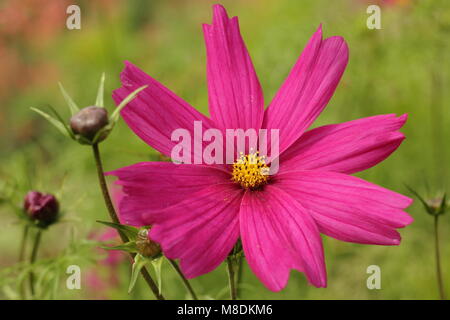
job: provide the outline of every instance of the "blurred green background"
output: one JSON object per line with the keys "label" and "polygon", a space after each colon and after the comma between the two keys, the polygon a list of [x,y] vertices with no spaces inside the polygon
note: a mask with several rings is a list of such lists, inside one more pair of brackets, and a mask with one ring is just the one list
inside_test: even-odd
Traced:
{"label": "blurred green background", "polygon": [[[201,24],[211,22],[211,1],[102,0],[98,1],[27,0],[23,1],[3,0],[0,4],[0,191],[14,203],[20,204],[27,190],[35,189],[58,194],[65,215],[63,221],[45,232],[40,253],[41,259],[60,259],[53,278],[53,298],[63,299],[108,298],[112,299],[153,298],[142,282],[130,296],[126,292],[130,270],[127,261],[113,268],[98,264],[106,252],[71,244],[71,236],[77,244],[103,229],[94,221],[108,218],[99,190],[91,150],[66,139],[30,108],[51,105],[68,119],[69,113],[57,85],[60,80],[78,104],[84,106],[93,105],[101,73],[106,72],[106,102],[110,111],[114,106],[110,92],[119,86],[119,76],[124,60],[130,60],[201,111],[207,114],[206,63]],[[231,16],[239,16],[242,32],[264,90],[266,104],[270,101],[313,32],[322,23],[325,36],[340,35],[347,40],[350,50],[350,62],[335,95],[314,126],[345,121],[385,113],[409,113],[409,119],[403,130],[407,138],[400,148],[385,162],[359,175],[370,181],[411,196],[404,185],[408,185],[430,198],[447,191],[449,175],[450,102],[450,2],[445,0],[423,1],[365,1],[361,0],[319,1],[273,0],[222,1]],[[329,288],[317,289],[308,285],[301,273],[292,272],[288,287],[279,293],[272,293],[263,287],[245,264],[241,297],[249,299],[438,299],[433,246],[433,221],[417,200],[408,210],[416,221],[402,232],[403,241],[399,247],[368,246],[344,243],[324,236]],[[141,141],[121,122],[101,146],[106,171],[141,161],[158,159],[158,155]],[[3,203],[0,208],[0,269],[14,270],[22,229],[10,207]],[[228,298],[226,269],[222,266],[211,273],[191,281],[202,298]],[[442,260],[446,289],[450,292],[450,213],[440,218]],[[163,275],[163,289],[167,298],[187,298],[182,284],[166,262]],[[68,261],[82,265],[82,290],[68,290],[65,286],[67,261],[57,257],[69,255]],[[15,273],[0,272],[0,298],[15,298]],[[382,30],[368,30],[366,9],[369,3],[381,4]],[[74,3],[81,7],[81,30],[68,30],[65,25],[67,5]],[[381,290],[368,290],[366,268],[370,265],[379,265],[382,272]],[[88,279],[93,269],[98,274],[96,285]]]}

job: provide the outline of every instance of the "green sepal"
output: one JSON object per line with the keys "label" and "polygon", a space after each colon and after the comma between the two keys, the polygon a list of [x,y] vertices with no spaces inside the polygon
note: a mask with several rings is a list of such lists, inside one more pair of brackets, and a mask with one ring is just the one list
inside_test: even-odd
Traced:
{"label": "green sepal", "polygon": [[78,135],[75,135],[75,140],[79,143],[83,145],[92,145],[93,143],[93,142],[80,135],[76,134]]}
{"label": "green sepal", "polygon": [[58,83],[59,87],[64,98],[69,108],[72,115],[73,115],[79,112],[80,110],[79,108],[70,96],[66,91],[63,86],[59,81]]}
{"label": "green sepal", "polygon": [[[60,131],[64,135],[71,138],[79,143],[83,145],[94,145],[104,140],[113,129],[118,120],[119,120],[120,112],[124,107],[138,95],[138,93],[145,89],[148,85],[144,85],[135,90],[126,97],[113,112],[109,118],[109,123],[104,127],[98,131],[92,141],[80,135],[75,135],[72,131],[55,110],[50,107],[55,117],[53,117],[47,113],[37,108],[30,108],[34,111],[38,113],[46,119]],[[79,112],[79,108],[64,88],[62,84],[58,83],[63,96],[71,112],[72,116]],[[104,108],[104,93],[105,73],[103,73],[101,77],[97,94],[95,105]]]}
{"label": "green sepal", "polygon": [[39,109],[33,107],[29,108],[39,114],[47,120],[54,126],[65,136],[69,138],[72,138],[72,132],[68,128],[64,122],[51,116],[47,113]]}
{"label": "green sepal", "polygon": [[107,226],[115,229],[124,233],[130,240],[130,241],[134,241],[136,240],[138,235],[139,229],[134,227],[122,224],[115,223],[113,222],[101,221],[97,220],[97,222],[103,224]]}
{"label": "green sepal", "polygon": [[53,114],[56,118],[65,128],[70,137],[70,138],[75,139],[75,135],[63,119],[55,109],[50,105],[48,105],[48,107]]}
{"label": "green sepal", "polygon": [[[77,135],[76,140],[81,144],[88,145],[92,145],[104,140],[110,133],[113,129],[118,120],[119,120],[120,112],[126,105],[136,97],[139,92],[145,89],[148,86],[146,85],[137,89],[127,96],[119,105],[113,112],[109,118],[109,123],[97,132],[93,139],[91,141],[81,136]],[[103,90],[103,83],[101,83],[98,94],[96,103],[97,103],[104,98],[99,95],[101,90]],[[100,106],[103,107],[103,102],[102,100]],[[103,75],[101,81],[104,81],[104,75]]]}
{"label": "green sepal", "polygon": [[159,295],[160,294],[162,293],[162,266],[164,258],[162,255],[161,256],[157,258],[153,258],[151,261],[153,267],[155,271]]}
{"label": "green sepal", "polygon": [[109,121],[112,126],[118,121],[120,113],[121,110],[138,95],[138,93],[148,87],[148,85],[144,85],[137,89],[131,93],[124,99],[122,101],[119,105],[113,112],[110,117]]}
{"label": "green sepal", "polygon": [[133,289],[136,283],[139,274],[143,267],[147,265],[151,260],[142,256],[143,255],[137,254],[134,258],[134,262],[132,266],[132,270],[130,282],[128,290],[129,294]]}
{"label": "green sepal", "polygon": [[447,205],[446,193],[445,193],[442,199],[438,212],[435,214],[439,215],[444,214],[447,210],[448,206]]}
{"label": "green sepal", "polygon": [[427,213],[434,216],[444,214],[447,210],[448,209],[447,202],[446,198],[447,198],[446,194],[443,195],[441,202],[438,208],[437,209],[432,207],[419,193],[407,185],[405,184],[406,188],[415,196],[417,197],[424,207]]}
{"label": "green sepal", "polygon": [[434,211],[432,209],[423,197],[417,192],[413,189],[407,185],[405,183],[406,188],[412,193],[413,193],[413,195],[417,197],[422,204],[426,210],[428,214],[433,215],[434,215]]}
{"label": "green sepal", "polygon": [[105,73],[102,73],[96,99],[95,106],[100,107],[104,107],[104,89],[105,77]]}
{"label": "green sepal", "polygon": [[113,128],[113,126],[111,126],[111,123],[107,123],[109,124],[99,130],[94,137],[92,141],[92,144],[95,144],[107,137],[112,130]]}

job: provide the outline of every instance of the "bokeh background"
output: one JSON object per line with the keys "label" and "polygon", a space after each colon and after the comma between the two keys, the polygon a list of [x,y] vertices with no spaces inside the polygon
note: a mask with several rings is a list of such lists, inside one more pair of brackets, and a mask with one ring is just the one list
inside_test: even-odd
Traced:
{"label": "bokeh background", "polygon": [[[152,297],[142,280],[132,294],[126,294],[130,271],[128,262],[119,258],[117,263],[104,263],[105,251],[94,247],[89,239],[106,239],[105,229],[94,221],[108,218],[98,187],[91,150],[66,139],[30,108],[51,105],[68,119],[69,113],[56,83],[60,80],[80,106],[93,105],[101,73],[106,72],[106,102],[109,109],[115,108],[110,92],[119,86],[119,76],[124,60],[130,60],[204,113],[208,113],[205,67],[205,54],[201,24],[211,22],[211,1],[104,0],[93,1],[37,0],[1,0],[0,5],[0,196],[0,298],[17,298],[17,284],[21,277],[15,270],[22,229],[8,202],[20,205],[26,190],[35,189],[58,194],[64,214],[63,220],[45,233],[39,255],[46,273],[41,280],[42,290],[51,286],[51,293],[42,298],[73,299],[107,298],[112,299],[147,299]],[[325,36],[342,35],[350,46],[350,62],[333,98],[314,126],[345,121],[385,113],[409,114],[409,119],[403,130],[407,138],[398,151],[380,165],[358,175],[370,181],[411,196],[405,183],[427,197],[436,197],[448,190],[450,121],[450,2],[445,0],[422,1],[304,0],[222,1],[231,16],[239,15],[241,30],[263,87],[266,102],[270,101],[317,26],[322,23]],[[403,242],[397,247],[369,246],[345,243],[324,237],[329,284],[325,290],[308,286],[302,273],[292,272],[288,287],[279,293],[272,293],[263,287],[244,263],[240,297],[250,299],[438,299],[433,246],[433,221],[417,200],[409,209],[416,222],[402,231]],[[106,171],[144,160],[158,160],[158,154],[140,141],[121,120],[111,135],[101,146]],[[202,298],[228,298],[226,269],[222,266],[211,273],[191,281]],[[442,261],[446,289],[450,292],[450,213],[440,218]],[[163,290],[167,298],[186,299],[185,289],[166,262],[163,266]],[[79,264],[82,269],[82,290],[68,290],[65,286],[67,264]],[[376,3],[381,5],[382,30],[370,30],[366,27],[367,5]],[[81,30],[67,30],[66,25],[66,9],[69,4],[78,4],[81,9]],[[366,268],[370,265],[379,265],[382,272],[381,290],[368,290]]]}

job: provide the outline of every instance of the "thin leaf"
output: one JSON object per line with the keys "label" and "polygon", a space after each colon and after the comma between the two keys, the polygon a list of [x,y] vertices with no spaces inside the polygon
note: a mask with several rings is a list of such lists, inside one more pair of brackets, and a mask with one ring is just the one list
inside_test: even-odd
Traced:
{"label": "thin leaf", "polygon": [[139,254],[137,254],[134,259],[134,262],[132,266],[132,271],[128,292],[129,293],[132,291],[136,283],[136,281],[141,270],[149,261],[149,260]]}
{"label": "thin leaf", "polygon": [[133,253],[137,253],[138,251],[136,245],[137,244],[133,241],[132,241],[119,245],[115,246],[111,246],[103,245],[99,247],[106,250],[118,250]]}
{"label": "thin leaf", "polygon": [[109,227],[113,228],[126,234],[129,239],[132,240],[136,240],[138,233],[139,229],[138,229],[134,227],[121,224],[113,223],[115,222],[99,221],[97,219],[97,222],[105,225]]}
{"label": "thin leaf", "polygon": [[50,116],[50,115],[39,109],[31,107],[30,109],[36,112],[46,119],[47,120],[58,129],[61,133],[67,137],[71,137],[65,125],[65,124],[54,118]]}
{"label": "thin leaf", "polygon": [[70,110],[72,115],[76,114],[79,110],[79,108],[70,96],[66,91],[60,82],[58,82],[59,86],[59,87],[66,102]]}
{"label": "thin leaf", "polygon": [[102,73],[102,74],[98,90],[96,99],[95,106],[102,107],[104,107],[104,87],[105,77],[105,73]]}
{"label": "thin leaf", "polygon": [[138,93],[145,89],[149,85],[145,85],[137,89],[128,95],[119,105],[113,112],[110,118],[110,122],[113,123],[117,122],[119,118],[120,111],[131,101],[138,95]]}

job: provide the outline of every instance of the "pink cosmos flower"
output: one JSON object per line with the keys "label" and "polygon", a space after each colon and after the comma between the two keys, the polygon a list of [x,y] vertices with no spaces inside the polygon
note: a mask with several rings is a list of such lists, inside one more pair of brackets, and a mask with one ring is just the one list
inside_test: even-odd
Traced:
{"label": "pink cosmos flower", "polygon": [[193,134],[193,121],[202,121],[205,128],[279,129],[280,170],[275,176],[264,176],[258,171],[246,166],[252,158],[259,167],[267,168],[270,164],[256,154],[249,154],[233,165],[214,165],[176,164],[168,162],[143,162],[108,173],[117,176],[125,195],[120,204],[120,214],[125,223],[136,225],[153,225],[150,235],[151,239],[160,243],[165,255],[172,259],[179,259],[182,270],[189,279],[213,270],[222,263],[238,240],[242,240],[243,250],[250,267],[256,275],[270,290],[279,291],[287,284],[290,269],[296,269],[305,274],[310,283],[318,287],[325,287],[327,283],[323,249],[320,233],[344,241],[367,244],[396,245],[400,244],[400,234],[395,230],[411,223],[413,219],[403,210],[411,204],[412,200],[402,195],[349,175],[370,168],[388,157],[401,143],[405,136],[398,131],[406,121],[406,116],[382,115],[321,127],[306,131],[328,103],[343,73],[348,61],[348,48],[343,38],[335,36],[323,40],[321,26],[312,36],[294,67],[266,110],[264,110],[263,94],[249,55],[240,34],[237,17],[229,19],[223,6],[215,5],[212,25],[203,25],[207,54],[207,69],[210,117],[203,115],[161,84],[127,61],[121,76],[122,87],[114,91],[113,96],[117,104],[138,87],[147,84],[147,88],[122,111],[122,116],[130,128],[149,145],[168,157],[176,143],[171,140],[171,133],[178,128],[184,128]]}

